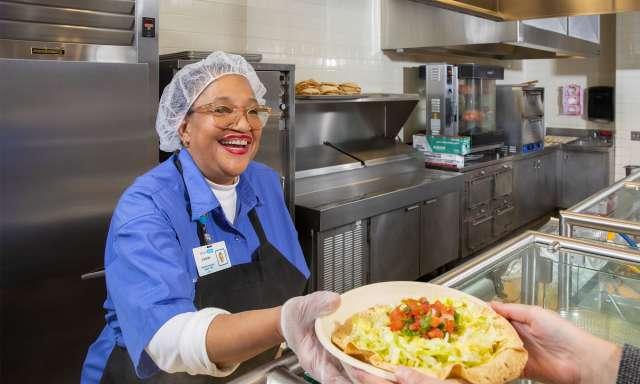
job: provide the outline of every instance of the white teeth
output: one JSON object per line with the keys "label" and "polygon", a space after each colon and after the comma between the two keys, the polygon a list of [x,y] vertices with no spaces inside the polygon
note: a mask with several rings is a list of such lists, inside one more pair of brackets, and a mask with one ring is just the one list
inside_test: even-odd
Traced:
{"label": "white teeth", "polygon": [[221,143],[224,145],[238,145],[245,146],[248,144],[248,140],[244,139],[232,139],[230,140],[221,140]]}

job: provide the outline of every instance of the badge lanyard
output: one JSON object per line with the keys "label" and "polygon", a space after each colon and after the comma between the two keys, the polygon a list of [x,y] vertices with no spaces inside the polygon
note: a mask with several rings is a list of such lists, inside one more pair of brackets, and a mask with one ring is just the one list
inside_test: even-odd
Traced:
{"label": "badge lanyard", "polygon": [[[212,243],[212,239],[211,235],[207,232],[205,223],[208,221],[207,215],[203,215],[198,219],[197,224],[197,232],[201,247]],[[185,179],[184,181],[183,169],[182,165],[176,153],[173,159],[175,165],[180,175],[184,185],[185,189],[185,199],[187,203],[187,211],[190,218],[192,214],[191,206]]]}
{"label": "badge lanyard", "polygon": [[[198,274],[201,277],[232,267],[225,241],[214,242],[211,235],[206,231],[206,223],[208,219],[207,215],[202,215],[197,221],[197,231],[200,242],[200,246],[193,248],[192,251]],[[187,203],[187,211],[190,218],[192,214],[191,204],[186,184],[184,178],[182,165],[176,154],[173,160],[176,167],[183,181],[185,189],[185,199]]]}

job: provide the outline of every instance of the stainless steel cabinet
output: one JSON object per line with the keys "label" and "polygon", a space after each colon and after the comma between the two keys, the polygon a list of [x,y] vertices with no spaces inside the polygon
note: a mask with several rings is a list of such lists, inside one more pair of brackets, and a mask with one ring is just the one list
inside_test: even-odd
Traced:
{"label": "stainless steel cabinet", "polygon": [[[370,265],[370,282],[375,282],[395,280],[412,280],[429,273],[453,260],[457,259],[459,255],[460,227],[459,219],[460,215],[460,192],[452,192],[400,209],[381,214],[370,218],[370,232],[369,230],[371,260]],[[491,233],[491,221],[489,221],[489,238]]]}
{"label": "stainless steel cabinet", "polygon": [[553,210],[557,207],[557,189],[558,167],[558,160],[559,154],[555,152],[541,157],[539,168],[538,168],[540,180],[540,189],[537,193],[542,193],[542,198],[538,199],[539,209],[541,213],[541,216]]}
{"label": "stainless steel cabinet", "polygon": [[514,173],[511,161],[503,164],[485,167],[465,174],[464,209],[462,216],[462,234],[461,238],[462,248],[462,257],[467,256],[494,242],[507,233],[513,226],[514,203],[513,196],[513,183]]}
{"label": "stainless steel cabinet", "polygon": [[557,153],[553,152],[548,154],[525,159],[514,162],[514,187],[515,215],[514,226],[519,227],[546,214],[554,209],[556,205],[556,199]]}
{"label": "stainless steel cabinet", "polygon": [[514,162],[514,190],[515,212],[515,225],[518,227],[523,225],[535,218],[535,209],[536,199],[533,198],[533,187],[536,183],[537,165],[537,158],[525,159]]}
{"label": "stainless steel cabinet", "polygon": [[562,174],[560,180],[561,196],[559,204],[561,208],[568,208],[609,185],[609,154],[605,152],[592,152],[570,151],[562,151],[562,161],[561,166]]}
{"label": "stainless steel cabinet", "polygon": [[422,203],[420,211],[421,227],[420,232],[421,236],[420,243],[420,260],[419,267],[420,275],[424,275],[429,273],[451,261],[457,259],[459,252],[460,230],[459,221],[460,213],[460,196],[459,192],[452,192],[442,196],[428,200]]}
{"label": "stainless steel cabinet", "polygon": [[371,217],[370,231],[371,247],[370,282],[376,282],[396,280],[413,280],[420,276],[419,264],[420,250],[420,203],[410,206]]}

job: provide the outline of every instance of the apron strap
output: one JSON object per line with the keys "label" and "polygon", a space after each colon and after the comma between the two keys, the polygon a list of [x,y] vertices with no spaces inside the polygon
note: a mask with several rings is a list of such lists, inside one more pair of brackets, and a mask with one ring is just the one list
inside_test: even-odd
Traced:
{"label": "apron strap", "polygon": [[259,239],[261,245],[266,244],[268,243],[267,238],[256,212],[255,208],[250,211],[248,215],[251,223]]}

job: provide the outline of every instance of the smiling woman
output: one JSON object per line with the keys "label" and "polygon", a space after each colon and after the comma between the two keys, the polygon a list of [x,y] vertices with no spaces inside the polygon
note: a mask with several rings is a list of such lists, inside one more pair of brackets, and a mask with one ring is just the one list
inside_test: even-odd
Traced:
{"label": "smiling woman", "polygon": [[263,127],[268,117],[269,108],[258,104],[248,80],[243,75],[229,74],[218,79],[205,89],[196,100],[178,130],[182,144],[188,149],[196,163],[207,179],[219,184],[232,184],[237,176],[244,171],[258,150]]}
{"label": "smiling woman", "polygon": [[263,128],[270,113],[262,98],[266,91],[252,67],[240,56],[216,52],[202,61],[186,66],[176,74],[161,96],[156,125],[162,151],[175,152],[169,159],[139,178],[123,194],[113,215],[106,244],[105,261],[107,296],[105,303],[107,325],[89,349],[82,371],[82,383],[213,383],[212,377],[229,377],[274,357],[274,348],[284,341],[295,351],[303,350],[308,353],[299,357],[300,365],[322,382],[344,382],[340,371],[327,357],[313,333],[313,320],[338,306],[338,295],[327,292],[298,297],[304,291],[309,274],[276,172],[253,160],[258,150]]}

